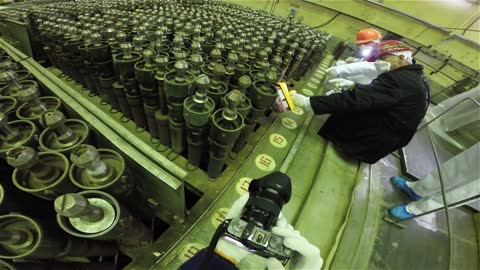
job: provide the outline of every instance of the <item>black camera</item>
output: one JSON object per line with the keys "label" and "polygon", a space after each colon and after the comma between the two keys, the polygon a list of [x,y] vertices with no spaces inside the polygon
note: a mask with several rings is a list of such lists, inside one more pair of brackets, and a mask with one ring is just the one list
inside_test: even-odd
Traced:
{"label": "black camera", "polygon": [[275,172],[258,179],[254,180],[250,183],[249,190],[250,195],[248,201],[243,209],[241,217],[225,221],[229,223],[223,238],[228,241],[257,255],[264,257],[274,257],[283,261],[287,260],[291,256],[292,251],[283,245],[283,238],[272,233],[271,229],[276,223],[283,206],[290,200],[291,194],[291,180],[287,175],[280,172]]}

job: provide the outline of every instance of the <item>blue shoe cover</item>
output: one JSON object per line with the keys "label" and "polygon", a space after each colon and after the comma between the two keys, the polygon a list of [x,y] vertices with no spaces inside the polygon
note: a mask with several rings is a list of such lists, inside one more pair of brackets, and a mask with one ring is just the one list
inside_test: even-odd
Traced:
{"label": "blue shoe cover", "polygon": [[396,218],[399,219],[407,219],[415,217],[416,216],[412,214],[406,209],[406,205],[402,204],[403,205],[398,205],[393,207],[389,209],[390,214]]}
{"label": "blue shoe cover", "polygon": [[422,197],[416,194],[412,189],[408,187],[407,182],[406,180],[401,177],[397,176],[395,176],[391,178],[390,179],[395,186],[403,192],[408,195],[409,198],[414,201],[418,201],[418,200],[422,199]]}

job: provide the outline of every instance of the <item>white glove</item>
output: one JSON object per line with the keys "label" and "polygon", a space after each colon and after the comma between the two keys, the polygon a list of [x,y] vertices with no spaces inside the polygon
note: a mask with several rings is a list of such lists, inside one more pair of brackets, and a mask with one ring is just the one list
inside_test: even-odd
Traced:
{"label": "white glove", "polygon": [[303,95],[299,94],[295,91],[290,91],[290,95],[295,106],[303,107],[311,111],[313,110],[310,103],[310,98]]}
{"label": "white glove", "polygon": [[354,63],[359,61],[359,59],[354,57],[349,57],[344,60],[340,60],[336,61],[335,65],[338,66],[344,65],[347,64]]}
{"label": "white glove", "polygon": [[347,57],[349,58],[345,59],[345,61],[347,64],[352,63],[358,62],[359,60],[359,58],[351,57]]}
{"label": "white glove", "polygon": [[374,65],[379,75],[386,72],[390,71],[391,65],[390,63],[385,61],[379,60],[378,60],[374,62]]}
{"label": "white glove", "polygon": [[[215,249],[216,253],[228,260],[234,264],[237,265],[246,257],[251,253],[243,249],[238,247],[224,239],[220,238]],[[247,202],[249,197],[249,193],[246,193],[234,202],[227,214],[225,219],[230,219],[241,216],[242,210]]]}
{"label": "white glove", "polygon": [[231,219],[236,217],[240,217],[242,213],[242,211],[249,198],[249,194],[248,192],[244,194],[233,203],[230,209],[225,218],[226,219]]}
{"label": "white glove", "polygon": [[338,91],[336,90],[330,90],[326,92],[325,95],[326,96],[328,96],[332,94],[338,93]]}
{"label": "white glove", "polygon": [[327,82],[333,85],[334,85],[334,89],[340,90],[345,89],[353,89],[355,86],[355,82],[345,79],[339,78],[337,79],[332,79]]}
{"label": "white glove", "polygon": [[[291,257],[291,265],[290,269],[295,270],[320,270],[323,264],[323,260],[320,255],[320,250],[315,246],[309,243],[305,238],[301,236],[299,232],[295,230],[291,225],[288,224],[284,227],[275,226],[272,230],[273,233],[283,237],[284,239],[283,243],[287,247],[297,252]],[[267,261],[267,270],[281,270],[285,269],[281,263],[277,259],[273,258],[269,258]]]}
{"label": "white glove", "polygon": [[[226,240],[220,238],[215,249],[216,253],[228,260],[234,264],[237,265],[246,257],[252,253],[235,245]],[[249,193],[246,193],[234,202],[227,214],[225,219],[230,219],[240,217],[243,209],[249,198]],[[277,221],[276,226],[282,228],[286,227],[287,223],[281,212]]]}
{"label": "white glove", "polygon": [[338,67],[338,64],[337,66],[331,67],[327,69],[326,70],[327,74],[334,77],[338,77],[338,76],[341,72],[340,73],[341,67]]}

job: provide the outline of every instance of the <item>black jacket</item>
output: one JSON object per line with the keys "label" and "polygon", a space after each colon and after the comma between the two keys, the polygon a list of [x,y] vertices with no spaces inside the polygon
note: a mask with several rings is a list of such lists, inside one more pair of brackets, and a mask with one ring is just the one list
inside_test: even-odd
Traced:
{"label": "black jacket", "polygon": [[408,144],[415,132],[417,127],[424,116],[429,103],[429,85],[423,74],[423,66],[413,64],[382,74],[369,85],[358,85],[352,90],[325,96],[319,96],[311,97],[310,101],[315,114],[332,114],[320,130],[318,134],[333,142],[337,149],[352,158],[368,163],[374,163],[390,153]]}

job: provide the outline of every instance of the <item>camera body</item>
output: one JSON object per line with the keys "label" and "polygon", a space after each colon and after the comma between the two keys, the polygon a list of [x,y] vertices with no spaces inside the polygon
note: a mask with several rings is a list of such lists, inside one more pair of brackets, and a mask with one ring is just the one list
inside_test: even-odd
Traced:
{"label": "camera body", "polygon": [[246,221],[240,218],[235,218],[230,221],[224,237],[224,239],[252,253],[265,258],[274,257],[282,261],[289,259],[293,251],[283,245],[283,238],[274,234],[270,231],[265,229],[253,222]]}

